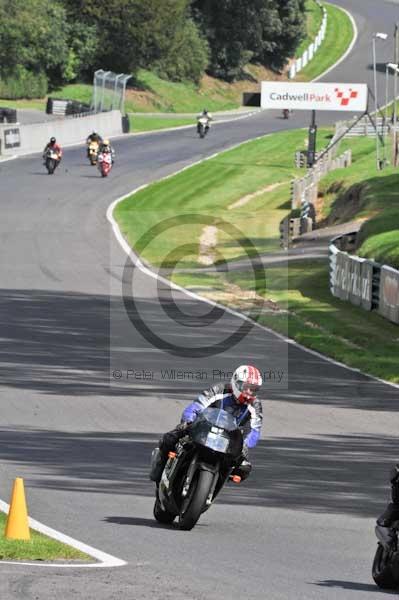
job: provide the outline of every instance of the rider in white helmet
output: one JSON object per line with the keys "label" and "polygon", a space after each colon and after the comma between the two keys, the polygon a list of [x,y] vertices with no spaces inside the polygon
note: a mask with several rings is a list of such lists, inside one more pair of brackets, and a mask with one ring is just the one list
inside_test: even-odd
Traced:
{"label": "rider in white helmet", "polygon": [[197,400],[188,406],[183,412],[180,425],[171,431],[164,434],[159,443],[159,453],[152,466],[150,479],[158,483],[168,456],[168,452],[174,450],[177,442],[186,432],[187,424],[191,423],[208,407],[220,408],[232,414],[244,431],[244,443],[242,455],[236,466],[235,473],[241,476],[243,480],[249,476],[252,466],[248,459],[248,449],[255,447],[260,438],[263,417],[261,401],[257,398],[257,394],[262,384],[262,376],[256,367],[248,365],[242,365],[235,370],[230,382],[215,385],[198,396]]}

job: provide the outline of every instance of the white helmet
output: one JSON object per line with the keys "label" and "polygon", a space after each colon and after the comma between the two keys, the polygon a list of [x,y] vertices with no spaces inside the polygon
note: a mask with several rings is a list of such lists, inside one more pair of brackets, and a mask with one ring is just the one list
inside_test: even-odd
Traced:
{"label": "white helmet", "polygon": [[242,365],[234,371],[231,381],[232,390],[237,402],[242,404],[247,403],[252,404],[256,398],[256,395],[262,384],[262,378],[260,372],[256,367],[248,365]]}

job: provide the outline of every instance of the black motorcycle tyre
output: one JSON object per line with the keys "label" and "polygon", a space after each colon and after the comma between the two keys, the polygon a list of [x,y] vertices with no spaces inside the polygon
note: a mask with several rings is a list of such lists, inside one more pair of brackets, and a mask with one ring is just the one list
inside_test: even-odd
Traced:
{"label": "black motorcycle tyre", "polygon": [[372,577],[377,586],[382,589],[397,589],[399,586],[399,582],[394,573],[391,563],[391,556],[386,552],[381,544],[378,544],[372,567]]}
{"label": "black motorcycle tyre", "polygon": [[171,524],[175,518],[175,515],[163,510],[160,502],[158,498],[158,495],[156,495],[156,499],[154,504],[153,513],[154,517],[159,523],[166,524]]}
{"label": "black motorcycle tyre", "polygon": [[196,475],[191,485],[192,487],[189,492],[190,498],[188,505],[185,511],[179,515],[179,529],[188,531],[194,527],[202,513],[206,507],[206,501],[209,495],[214,476],[210,471],[204,470],[200,470]]}
{"label": "black motorcycle tyre", "polygon": [[46,167],[49,175],[55,174],[54,173],[56,166],[56,161],[53,159],[50,158],[46,160]]}

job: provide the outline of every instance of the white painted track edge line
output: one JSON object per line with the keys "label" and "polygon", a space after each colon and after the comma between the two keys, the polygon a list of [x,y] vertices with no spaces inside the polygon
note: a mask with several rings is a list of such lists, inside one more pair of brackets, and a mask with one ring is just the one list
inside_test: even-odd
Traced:
{"label": "white painted track edge line", "polygon": [[[107,568],[125,566],[127,562],[102,551],[73,538],[47,526],[29,516],[29,526],[36,531],[74,548],[90,556],[100,562],[87,564],[81,563],[76,564],[70,563],[66,564],[45,562],[29,561],[12,561],[0,560],[0,566],[3,564],[14,565],[19,565],[39,567],[60,568]],[[0,510],[7,514],[9,510],[9,504],[0,499]]]}
{"label": "white painted track edge line", "polygon": [[369,379],[399,390],[399,385],[385,380],[364,372],[357,368],[349,366],[334,359],[302,345],[296,341],[281,334],[251,319],[244,314],[240,312],[190,291],[163,277],[153,271],[144,265],[138,255],[135,253],[121,233],[119,226],[113,215],[113,211],[118,204],[129,197],[134,195],[153,184],[169,179],[190,168],[217,157],[221,154],[253,141],[272,135],[273,134],[266,134],[231,147],[188,165],[177,171],[159,179],[158,181],[144,184],[130,192],[114,200],[109,206],[106,213],[107,219],[110,223],[115,236],[119,244],[134,266],[140,269],[145,274],[194,299],[221,309],[234,316],[252,323],[256,327],[261,329],[283,341],[336,366],[361,375]]}
{"label": "white painted track edge line", "polygon": [[326,4],[329,4],[337,8],[346,14],[350,20],[352,24],[353,30],[353,38],[349,46],[346,51],[338,60],[338,61],[331,66],[323,73],[311,81],[313,82],[317,82],[328,74],[343,62],[349,55],[352,51],[357,41],[359,34],[357,25],[355,20],[352,14],[346,9],[342,7],[330,2],[326,2]]}

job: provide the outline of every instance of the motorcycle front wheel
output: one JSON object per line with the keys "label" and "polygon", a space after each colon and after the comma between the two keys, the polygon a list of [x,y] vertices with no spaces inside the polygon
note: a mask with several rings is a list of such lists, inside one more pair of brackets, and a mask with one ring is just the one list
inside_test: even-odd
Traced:
{"label": "motorcycle front wheel", "polygon": [[160,523],[164,524],[168,524],[172,523],[175,518],[175,515],[163,510],[157,495],[154,505],[153,514],[154,514],[154,518]]}
{"label": "motorcycle front wheel", "polygon": [[372,570],[372,577],[379,588],[384,589],[397,589],[399,580],[395,577],[391,562],[391,554],[385,550],[381,544],[378,544],[377,550],[373,561]]}
{"label": "motorcycle front wheel", "polygon": [[205,508],[207,499],[209,495],[214,477],[213,473],[205,470],[200,470],[196,475],[191,485],[188,499],[183,504],[183,509],[179,516],[179,528],[182,530],[190,530],[194,527]]}

